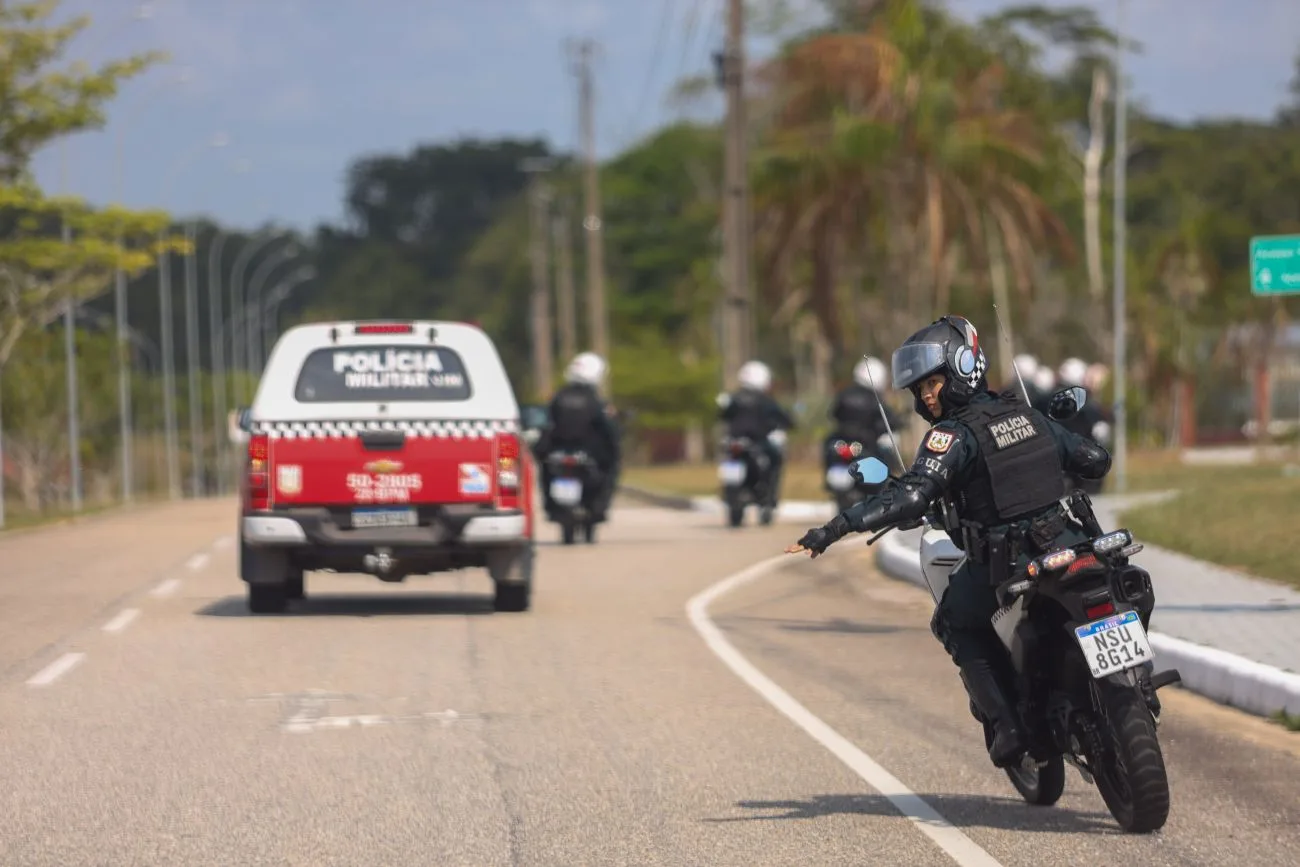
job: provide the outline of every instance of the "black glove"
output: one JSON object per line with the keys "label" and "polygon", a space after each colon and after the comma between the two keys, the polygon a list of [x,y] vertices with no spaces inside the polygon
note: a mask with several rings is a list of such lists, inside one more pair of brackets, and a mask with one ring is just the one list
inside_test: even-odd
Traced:
{"label": "black glove", "polygon": [[838,540],[826,527],[818,527],[809,530],[798,541],[799,545],[818,554],[823,553],[829,545]]}
{"label": "black glove", "polygon": [[842,515],[838,515],[826,525],[809,530],[798,542],[800,546],[820,554],[824,552],[826,548],[843,537],[849,529],[848,521]]}

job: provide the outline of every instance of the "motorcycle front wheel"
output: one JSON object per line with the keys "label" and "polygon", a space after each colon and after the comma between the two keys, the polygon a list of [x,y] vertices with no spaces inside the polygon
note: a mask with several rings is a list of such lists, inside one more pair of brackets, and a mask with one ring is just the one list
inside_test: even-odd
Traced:
{"label": "motorcycle front wheel", "polygon": [[1163,827],[1167,820],[1170,807],[1170,793],[1166,769],[1153,718],[1143,697],[1133,688],[1106,685],[1100,692],[1104,705],[1101,723],[1104,755],[1089,757],[1096,771],[1096,784],[1109,810],[1123,830],[1130,833],[1149,833]]}

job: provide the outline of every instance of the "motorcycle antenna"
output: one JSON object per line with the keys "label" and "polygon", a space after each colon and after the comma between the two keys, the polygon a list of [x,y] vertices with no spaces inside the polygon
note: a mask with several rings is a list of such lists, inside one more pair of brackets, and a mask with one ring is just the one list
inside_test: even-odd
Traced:
{"label": "motorcycle antenna", "polygon": [[906,464],[903,460],[897,442],[882,401],[880,399],[881,392],[874,380],[870,365],[866,365],[868,376],[877,397],[877,406],[889,436],[891,444],[898,460],[900,467],[905,468]]}
{"label": "motorcycle antenna", "polygon": [[[1007,346],[1008,350],[1014,354],[1014,347],[1011,342],[1009,334],[1004,325],[997,304],[993,303],[992,305],[996,320],[1003,339]],[[1013,357],[1013,362],[1012,366],[1023,393],[1027,405],[1033,405],[1031,400],[1019,368],[1015,363]]]}

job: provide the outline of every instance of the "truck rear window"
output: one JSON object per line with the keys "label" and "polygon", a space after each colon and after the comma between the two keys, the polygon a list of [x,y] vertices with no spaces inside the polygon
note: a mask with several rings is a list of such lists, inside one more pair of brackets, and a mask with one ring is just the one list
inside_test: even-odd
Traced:
{"label": "truck rear window", "polygon": [[295,399],[303,403],[459,401],[468,399],[472,391],[460,356],[453,350],[440,346],[367,345],[316,349],[308,355],[300,371],[295,388]]}

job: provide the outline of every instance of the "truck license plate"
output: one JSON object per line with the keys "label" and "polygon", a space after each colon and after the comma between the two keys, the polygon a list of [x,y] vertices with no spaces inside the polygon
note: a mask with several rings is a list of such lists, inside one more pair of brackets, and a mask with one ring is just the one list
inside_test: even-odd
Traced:
{"label": "truck license plate", "polygon": [[378,528],[418,526],[418,520],[416,510],[408,508],[402,509],[358,509],[352,511],[352,527],[357,528]]}

